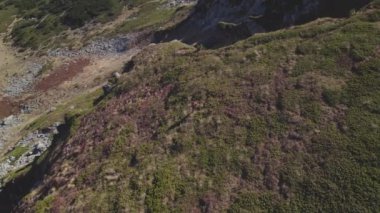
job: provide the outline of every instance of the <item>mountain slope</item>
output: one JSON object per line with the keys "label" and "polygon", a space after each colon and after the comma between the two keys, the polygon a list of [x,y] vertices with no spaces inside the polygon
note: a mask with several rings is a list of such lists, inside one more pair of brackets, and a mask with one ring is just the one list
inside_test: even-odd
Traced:
{"label": "mountain slope", "polygon": [[176,22],[175,18],[180,20],[181,14],[187,14],[189,4],[184,5],[180,2],[174,5],[169,5],[170,0],[155,1],[145,0],[68,0],[64,1],[58,0],[37,0],[33,1],[25,0],[12,0],[10,1],[0,1],[0,33],[6,34],[7,41],[24,51],[30,49],[34,51],[40,50],[40,54],[46,54],[47,50],[55,49],[61,47],[67,47],[71,49],[79,48],[78,43],[82,45],[95,37],[110,37],[120,34],[125,34],[144,30],[153,31],[158,27],[162,27],[169,22]]}
{"label": "mountain slope", "polygon": [[[110,77],[123,68],[123,64],[150,42],[150,34],[158,28],[174,24],[180,21],[182,16],[186,15],[192,6],[188,1],[182,3],[177,1],[174,5],[168,0],[158,1],[141,0],[123,2],[129,5],[120,8],[120,14],[105,20],[99,18],[107,13],[103,9],[98,16],[90,18],[82,27],[71,27],[64,23],[64,14],[70,9],[63,6],[58,12],[51,11],[51,5],[58,1],[34,1],[29,5],[24,5],[19,2],[29,3],[22,1],[0,1],[0,50],[1,54],[0,69],[0,192],[4,184],[16,177],[19,169],[23,171],[29,168],[34,159],[45,151],[49,147],[58,125],[63,122],[65,114],[88,112],[92,107],[92,101],[96,100],[102,91],[101,87],[108,84]],[[84,3],[75,1],[75,4]],[[91,8],[81,8],[87,10]]]}
{"label": "mountain slope", "polygon": [[214,212],[225,211],[234,212],[255,211],[308,212],[326,211],[367,212],[379,210],[380,172],[379,163],[380,113],[380,5],[378,1],[347,19],[322,19],[291,29],[256,35],[230,46],[215,50],[197,49],[177,41],[148,46],[130,62],[126,66],[122,77],[116,80],[116,87],[97,104],[95,110],[86,115],[66,118],[69,132],[58,137],[50,152],[40,159],[29,172],[8,184],[0,195],[1,201],[17,203],[16,211],[112,211],[116,212],[133,211],[164,212],[175,211]]}

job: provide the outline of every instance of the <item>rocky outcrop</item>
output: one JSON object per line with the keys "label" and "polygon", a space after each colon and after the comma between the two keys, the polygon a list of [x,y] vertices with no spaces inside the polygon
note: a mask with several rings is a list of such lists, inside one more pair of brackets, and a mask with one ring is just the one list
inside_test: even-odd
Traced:
{"label": "rocky outcrop", "polygon": [[[23,138],[16,144],[12,150],[9,150],[9,156],[4,160],[0,164],[0,191],[1,189],[1,180],[7,175],[11,172],[24,167],[29,164],[33,162],[36,157],[40,156],[43,152],[49,148],[52,142],[53,135],[58,134],[57,126],[59,126],[59,122],[53,126],[40,131],[36,131],[29,134]],[[12,155],[12,152],[16,149],[20,149],[25,150],[21,154],[17,155]]]}
{"label": "rocky outcrop", "polygon": [[198,1],[196,0],[169,0],[165,5],[165,7],[169,8],[173,8],[186,5],[190,5],[195,3]]}
{"label": "rocky outcrop", "polygon": [[218,47],[229,44],[252,35],[256,33],[274,30],[290,26],[296,24],[301,24],[316,18],[326,16],[339,17],[348,15],[351,9],[359,8],[370,2],[367,0],[351,0],[347,1],[335,0],[331,1],[323,0],[313,1],[315,0],[287,0],[289,1],[273,0],[200,0],[191,15],[183,22],[173,29],[166,31],[158,32],[155,36],[155,42],[167,41],[175,39],[179,39],[187,43],[199,43],[207,47]]}

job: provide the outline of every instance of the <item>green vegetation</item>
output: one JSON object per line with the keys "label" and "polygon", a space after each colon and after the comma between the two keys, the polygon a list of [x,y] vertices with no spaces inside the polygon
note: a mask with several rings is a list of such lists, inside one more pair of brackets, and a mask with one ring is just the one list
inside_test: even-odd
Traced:
{"label": "green vegetation", "polygon": [[12,31],[12,35],[14,42],[18,45],[22,47],[30,47],[34,49],[38,49],[42,44],[48,45],[45,42],[50,38],[58,34],[63,31],[65,27],[61,25],[58,17],[50,15],[48,15],[41,20],[42,21],[31,19],[33,20],[22,20],[16,23]]}
{"label": "green vegetation", "polygon": [[70,28],[73,29],[81,27],[88,23],[106,23],[113,20],[121,13],[123,8],[126,7],[134,13],[115,28],[99,33],[104,35],[115,33],[127,33],[147,29],[156,30],[166,24],[174,24],[190,11],[190,7],[169,8],[163,7],[165,2],[159,1],[137,0],[73,0],[66,1],[54,0],[47,1],[43,0],[30,1],[26,0],[9,1],[6,5],[1,7],[0,12],[0,32],[3,32],[13,19],[12,15],[17,15],[21,19],[16,23],[11,32],[12,39],[17,46],[24,48],[31,48],[35,50],[49,48],[58,46],[62,43],[71,41],[65,40],[68,36],[64,32]]}
{"label": "green vegetation", "polygon": [[[81,27],[86,23],[93,20],[99,22],[103,22],[111,20],[119,14],[124,4],[123,1],[111,0],[90,0],[64,1],[64,2],[57,0],[46,1],[42,0],[31,1],[27,0],[17,0],[8,3],[4,10],[0,10],[0,14],[9,15],[12,13],[16,14],[15,10],[17,9],[17,15],[23,19],[17,22],[12,31],[12,40],[20,47],[36,49],[42,48],[51,45],[54,41],[53,39],[66,29],[69,27],[74,28]],[[6,27],[10,17],[1,24],[2,28]],[[5,13],[5,9],[10,12]]]}
{"label": "green vegetation", "polygon": [[323,100],[330,106],[336,106],[337,103],[339,103],[339,91],[329,90],[330,89],[325,89],[322,93]]}
{"label": "green vegetation", "polygon": [[35,120],[27,127],[25,131],[31,131],[48,127],[54,124],[51,122],[64,122],[65,117],[69,117],[73,115],[82,115],[88,113],[94,109],[94,103],[97,99],[101,97],[103,93],[101,89],[98,89],[88,94],[79,95],[66,103],[59,106],[55,109],[41,116]]}
{"label": "green vegetation", "polygon": [[115,30],[119,33],[126,33],[150,27],[158,26],[170,20],[176,11],[176,9],[170,8],[172,9],[163,8],[161,3],[153,1],[141,5],[141,9],[135,14],[130,17],[119,27]]}
{"label": "green vegetation", "polygon": [[[58,210],[70,205],[73,211],[85,210],[89,211],[174,212],[208,211],[217,212],[369,212],[379,210],[380,172],[379,162],[380,154],[379,136],[380,120],[380,72],[379,68],[380,20],[378,3],[344,20],[321,20],[291,29],[257,35],[227,47],[215,50],[198,49],[177,41],[149,46],[133,59],[133,69],[119,79],[115,91],[95,111],[79,110],[79,114],[85,113],[69,140],[56,150],[59,154],[51,163],[52,171],[66,171],[47,174],[41,182],[29,196],[40,198],[54,196],[51,207]],[[64,184],[57,186],[53,196],[46,194],[46,183],[54,183],[60,179]],[[50,116],[62,116],[69,105],[65,105]],[[45,125],[43,119],[34,123],[31,128]],[[26,197],[22,202],[27,206],[35,206]],[[88,98],[81,99],[83,106],[89,106]]]}
{"label": "green vegetation", "polygon": [[257,194],[251,192],[246,192],[238,195],[238,197],[231,206],[231,208],[227,211],[232,213],[235,212],[265,212],[274,211],[275,208],[273,208],[274,205],[273,200],[275,197],[268,194],[257,195]]}
{"label": "green vegetation", "polygon": [[[165,112],[153,106],[160,105],[160,101],[156,100],[147,113],[160,123],[151,128],[159,130],[152,141],[143,141],[150,148],[135,147],[127,156],[135,155],[139,162],[138,166],[132,169],[134,175],[126,175],[124,180],[128,180],[131,188],[122,190],[137,196],[125,198],[135,206],[144,200],[147,209],[164,212],[174,208],[184,212],[194,206],[201,208],[218,208],[229,199],[233,201],[228,211],[232,212],[253,211],[364,211],[378,208],[376,191],[380,191],[378,178],[379,168],[375,163],[379,147],[375,141],[379,138],[378,80],[378,56],[375,50],[380,41],[376,37],[380,32],[376,21],[357,21],[369,16],[372,12],[359,14],[351,19],[331,23],[317,22],[290,30],[255,36],[237,44],[220,50],[195,52],[193,48],[175,42],[154,48],[149,56],[140,55],[135,61],[135,69],[119,88],[119,93],[129,93],[135,86],[149,82],[150,87],[158,89],[172,84],[173,88],[164,101]],[[258,186],[253,192],[246,192],[244,187],[237,187],[238,195],[230,195],[229,188],[235,177],[249,187]],[[331,113],[342,105],[349,107],[347,116],[335,118]],[[167,169],[162,165],[175,165],[181,168],[181,173]],[[134,137],[130,136],[124,143],[131,144]],[[138,194],[146,192],[146,198],[139,198]],[[186,173],[196,175],[194,179],[187,177]],[[129,109],[139,113],[132,104]],[[143,176],[138,181],[133,179]],[[355,45],[360,41],[362,45]]]}
{"label": "green vegetation", "polygon": [[[135,69],[122,80],[116,94],[128,94],[133,92],[150,107],[142,111],[133,101],[124,108],[130,115],[127,134],[113,124],[116,120],[110,119],[110,127],[102,133],[112,138],[113,132],[119,132],[115,144],[103,143],[96,153],[86,153],[98,159],[106,153],[107,159],[102,164],[94,163],[86,172],[81,184],[91,186],[100,168],[114,168],[121,177],[117,181],[117,189],[108,190],[107,184],[97,187],[93,200],[99,200],[98,194],[111,197],[116,190],[125,196],[116,201],[118,208],[129,206],[136,211],[141,210],[143,202],[147,211],[167,212],[172,209],[187,211],[195,206],[201,209],[227,210],[231,212],[274,211],[365,211],[378,208],[377,192],[380,188],[380,183],[376,175],[380,171],[376,163],[379,147],[377,142],[379,123],[378,71],[376,49],[380,42],[376,37],[380,32],[376,21],[358,21],[371,14],[359,13],[356,17],[331,23],[317,22],[291,30],[258,35],[224,49],[197,51],[192,47],[176,42],[151,47],[149,55],[140,54],[135,60]],[[139,91],[139,85],[147,85],[156,92],[171,85],[170,93],[162,98],[148,98]],[[347,114],[341,117],[334,113],[342,105],[348,107]],[[228,201],[232,201],[231,206],[221,207]],[[154,132],[151,137],[144,138],[150,131]],[[232,185],[238,180],[242,185]],[[105,206],[108,199],[101,199]],[[239,194],[230,194],[233,189]],[[248,193],[246,187],[253,190]],[[362,45],[355,45],[360,41]]]}
{"label": "green vegetation", "polygon": [[14,157],[15,161],[21,157],[27,150],[28,152],[28,148],[26,148],[28,147],[18,146],[16,147],[10,152],[6,155],[6,157],[10,157],[10,156]]}
{"label": "green vegetation", "polygon": [[62,2],[63,1],[55,0],[46,1],[40,0],[33,1],[23,0],[17,0],[12,2],[20,11],[21,14],[29,18],[36,18],[40,20],[46,15],[48,14],[56,16],[62,16],[60,21],[65,24],[72,27],[77,27],[82,26],[86,22],[95,18],[101,20],[118,14],[123,5],[123,1],[109,0],[70,0]]}
{"label": "green vegetation", "polygon": [[7,29],[10,24],[11,24],[15,17],[13,16],[17,14],[17,10],[15,7],[11,6],[5,7],[0,4],[0,33],[6,32]]}
{"label": "green vegetation", "polygon": [[[0,160],[0,162],[2,162],[6,160],[10,159],[11,156],[13,158],[11,162],[13,162],[12,163],[16,161],[24,154],[29,150],[28,147],[22,146],[17,146],[3,156]],[[13,174],[9,175],[12,176],[13,176]]]}
{"label": "green vegetation", "polygon": [[65,10],[67,7],[68,11],[63,18],[63,23],[73,27],[78,27],[83,26],[86,22],[95,18],[99,20],[108,20],[118,14],[123,6],[121,2],[117,0],[84,0],[68,1],[62,2],[57,0],[53,1],[55,5],[55,8],[59,8]]}
{"label": "green vegetation", "polygon": [[175,178],[176,178],[173,172],[169,169],[164,169],[155,173],[153,178],[153,186],[149,189],[147,191],[147,197],[145,201],[149,212],[168,212],[169,210],[168,206],[164,205],[164,199],[170,195],[176,189],[174,188]]}
{"label": "green vegetation", "polygon": [[53,198],[52,196],[48,196],[43,199],[44,200],[37,201],[36,205],[35,212],[40,213],[42,213],[49,212],[49,211]]}

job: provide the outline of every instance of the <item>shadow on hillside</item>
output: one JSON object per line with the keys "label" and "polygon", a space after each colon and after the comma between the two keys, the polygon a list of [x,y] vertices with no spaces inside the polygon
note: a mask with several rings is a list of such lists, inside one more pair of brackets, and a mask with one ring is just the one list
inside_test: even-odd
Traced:
{"label": "shadow on hillside", "polygon": [[[262,1],[262,4],[258,4],[257,1],[250,1],[246,0],[240,1],[216,0],[199,0],[193,11],[185,20],[174,27],[166,30],[156,32],[153,37],[153,42],[165,42],[177,39],[188,44],[199,44],[207,48],[217,48],[232,44],[238,41],[249,37],[257,33],[273,31],[286,28],[295,25],[303,24],[314,20],[318,18],[327,17],[340,18],[349,16],[351,11],[359,9],[368,4],[371,0],[326,0],[304,1],[290,1],[272,0]],[[223,11],[220,11],[222,7]]]}
{"label": "shadow on hillside", "polygon": [[[44,152],[46,156],[40,160],[37,157],[32,164],[30,170],[25,174],[19,176],[12,181],[7,183],[4,187],[0,194],[0,212],[12,212],[22,198],[31,191],[36,184],[42,181],[44,174],[49,171],[52,165],[60,154],[61,148],[70,135],[70,131],[72,123],[75,118],[68,118],[66,122],[58,127],[59,134],[54,136],[52,144],[49,149]],[[40,158],[44,156],[44,155],[41,155]]]}

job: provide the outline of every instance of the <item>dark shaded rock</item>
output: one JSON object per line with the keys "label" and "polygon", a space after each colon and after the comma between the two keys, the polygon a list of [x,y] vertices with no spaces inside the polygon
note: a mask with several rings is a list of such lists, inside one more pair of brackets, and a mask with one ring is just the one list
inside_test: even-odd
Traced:
{"label": "dark shaded rock", "polygon": [[[359,8],[367,4],[369,0],[292,0],[287,1],[277,0],[241,0],[237,1],[225,0],[200,0],[196,6],[192,14],[184,21],[176,27],[165,31],[161,31],[155,34],[154,39],[155,42],[166,41],[177,39],[189,44],[198,43],[209,48],[215,48],[233,43],[237,41],[248,37],[256,33],[276,30],[298,24],[302,24],[320,17],[341,17],[348,16],[351,10]],[[228,23],[223,25],[227,27],[221,27],[221,23]]]}
{"label": "dark shaded rock", "polygon": [[112,86],[108,84],[107,84],[102,87],[104,94],[107,94],[111,92],[112,90]]}

